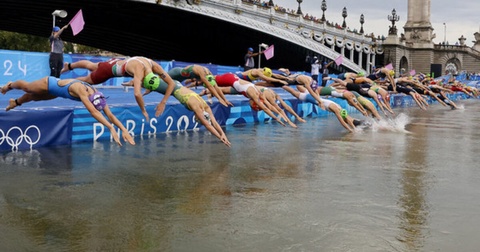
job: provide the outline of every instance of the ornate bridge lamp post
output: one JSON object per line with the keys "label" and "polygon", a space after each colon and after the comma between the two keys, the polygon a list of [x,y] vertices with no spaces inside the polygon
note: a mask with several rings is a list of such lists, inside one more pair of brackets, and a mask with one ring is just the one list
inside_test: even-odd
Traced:
{"label": "ornate bridge lamp post", "polygon": [[389,35],[397,35],[397,29],[395,25],[395,22],[398,22],[400,18],[401,17],[397,15],[395,9],[392,10],[392,15],[388,15],[388,20],[392,22],[392,26],[390,26],[389,33]]}
{"label": "ornate bridge lamp post", "polygon": [[327,11],[327,7],[326,0],[322,0],[321,9],[323,13],[322,12],[322,16],[321,21],[324,22],[326,21],[325,14],[326,9]]}
{"label": "ornate bridge lamp post", "polygon": [[343,22],[342,27],[345,28],[347,27],[345,19],[348,15],[347,14],[347,10],[345,6],[342,11]]}
{"label": "ornate bridge lamp post", "polygon": [[363,26],[364,22],[365,22],[364,18],[364,14],[361,14],[360,18],[360,22],[361,26],[360,33],[363,34],[364,33]]}
{"label": "ornate bridge lamp post", "polygon": [[296,15],[297,14],[302,15],[303,14],[301,8],[300,4],[304,1],[302,0],[297,0],[298,4],[298,7]]}

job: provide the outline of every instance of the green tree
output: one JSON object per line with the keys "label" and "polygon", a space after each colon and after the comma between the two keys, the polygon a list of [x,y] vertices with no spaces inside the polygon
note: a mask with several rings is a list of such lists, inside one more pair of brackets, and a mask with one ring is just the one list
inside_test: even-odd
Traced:
{"label": "green tree", "polygon": [[43,52],[49,52],[49,44],[48,39],[42,37],[30,35],[11,32],[5,31],[0,31],[0,48],[8,50],[13,50]]}
{"label": "green tree", "polygon": [[[25,34],[11,32],[5,31],[0,31],[0,49],[11,50],[25,51],[36,52],[50,52],[50,47],[48,38]],[[65,46],[64,51],[67,53],[71,52],[74,53],[93,53],[101,51],[92,47],[81,45],[77,45],[73,43],[69,42],[65,42]]]}

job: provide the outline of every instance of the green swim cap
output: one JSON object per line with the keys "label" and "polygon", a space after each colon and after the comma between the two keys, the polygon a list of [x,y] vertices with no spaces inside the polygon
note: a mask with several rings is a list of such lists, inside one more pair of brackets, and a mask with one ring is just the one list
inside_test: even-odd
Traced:
{"label": "green swim cap", "polygon": [[341,113],[342,118],[345,119],[346,119],[346,118],[348,115],[348,113],[346,109],[342,109],[340,115]]}
{"label": "green swim cap", "polygon": [[152,72],[150,73],[144,77],[143,82],[144,89],[145,88],[151,90],[156,90],[159,86],[160,82],[160,78]]}
{"label": "green swim cap", "polygon": [[361,71],[357,73],[357,76],[362,77],[366,76],[365,75],[365,72],[363,71]]}
{"label": "green swim cap", "polygon": [[212,86],[218,85],[217,84],[215,78],[213,75],[207,75],[205,76],[207,80],[211,85]]}

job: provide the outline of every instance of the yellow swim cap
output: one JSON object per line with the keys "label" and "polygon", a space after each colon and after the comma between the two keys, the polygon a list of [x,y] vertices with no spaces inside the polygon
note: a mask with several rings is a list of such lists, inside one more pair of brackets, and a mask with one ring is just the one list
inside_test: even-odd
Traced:
{"label": "yellow swim cap", "polygon": [[390,76],[394,76],[395,75],[395,71],[394,70],[390,70],[389,72]]}
{"label": "yellow swim cap", "polygon": [[272,75],[272,70],[270,68],[266,67],[264,67],[263,70],[263,74],[268,77],[271,77]]}
{"label": "yellow swim cap", "polygon": [[159,86],[160,82],[160,78],[152,72],[149,73],[149,74],[145,76],[143,80],[143,84],[144,88],[151,90],[156,90]]}

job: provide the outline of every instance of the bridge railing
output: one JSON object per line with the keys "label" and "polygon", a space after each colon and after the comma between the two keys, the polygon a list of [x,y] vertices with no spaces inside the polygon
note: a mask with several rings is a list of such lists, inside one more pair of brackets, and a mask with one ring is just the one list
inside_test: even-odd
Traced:
{"label": "bridge railing", "polygon": [[434,49],[439,50],[458,51],[462,51],[480,56],[480,51],[479,51],[467,46],[457,45],[445,45],[435,44],[434,47]]}

